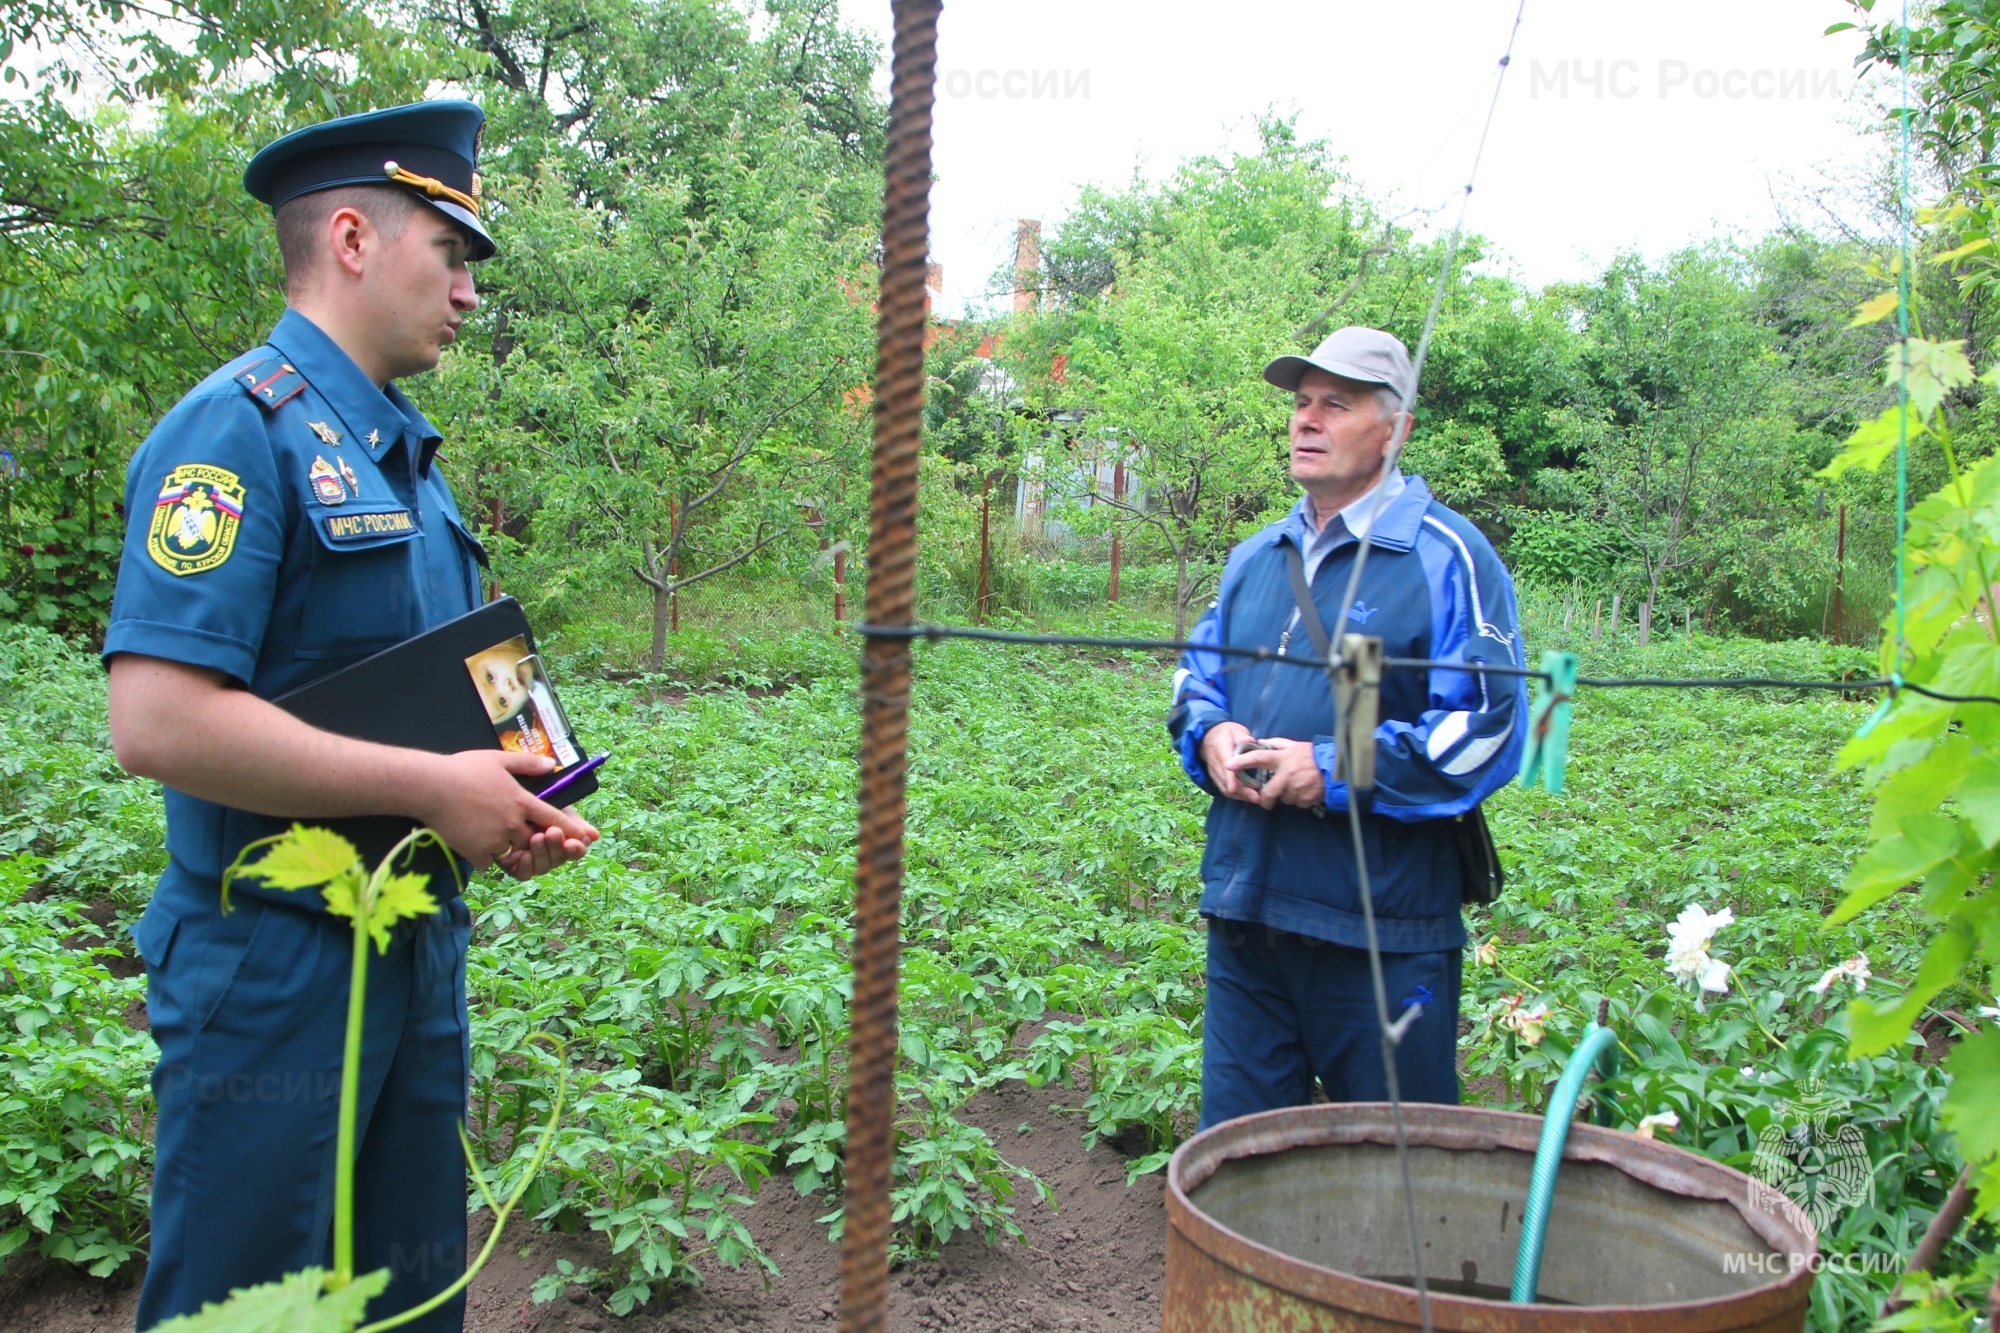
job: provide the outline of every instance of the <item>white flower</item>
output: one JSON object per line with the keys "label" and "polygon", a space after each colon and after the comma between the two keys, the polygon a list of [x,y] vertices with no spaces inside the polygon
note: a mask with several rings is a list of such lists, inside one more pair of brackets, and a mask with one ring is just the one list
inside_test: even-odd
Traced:
{"label": "white flower", "polygon": [[1550,1011],[1546,1002],[1529,1007],[1525,1005],[1526,996],[1519,993],[1504,997],[1495,1019],[1497,1025],[1515,1032],[1522,1041],[1531,1046],[1538,1046]]}
{"label": "white flower", "polygon": [[1692,904],[1685,907],[1676,920],[1668,925],[1670,952],[1706,952],[1716,932],[1734,923],[1733,910],[1727,907],[1712,915],[1700,907]]}
{"label": "white flower", "polygon": [[1659,1129],[1678,1130],[1680,1123],[1677,1113],[1669,1111],[1646,1115],[1639,1122],[1636,1131],[1640,1136],[1651,1139],[1655,1137],[1655,1131]]}
{"label": "white flower", "polygon": [[1980,1006],[1977,1012],[1980,1017],[1985,1018],[2000,1020],[2000,1006]]}
{"label": "white flower", "polygon": [[1740,1067],[1739,1071],[1742,1077],[1749,1079],[1754,1079],[1758,1077],[1757,1073],[1753,1066],[1747,1065]]}
{"label": "white flower", "polygon": [[1820,979],[1809,988],[1815,994],[1824,996],[1833,985],[1844,979],[1851,981],[1857,993],[1865,991],[1867,982],[1872,976],[1866,954],[1862,953],[1826,971]]}
{"label": "white flower", "polygon": [[1735,921],[1732,909],[1726,907],[1712,914],[1695,905],[1686,906],[1676,920],[1668,925],[1667,967],[1671,976],[1695,983],[1698,1003],[1701,992],[1726,993],[1731,970],[1729,965],[1711,957],[1708,950],[1715,933]]}

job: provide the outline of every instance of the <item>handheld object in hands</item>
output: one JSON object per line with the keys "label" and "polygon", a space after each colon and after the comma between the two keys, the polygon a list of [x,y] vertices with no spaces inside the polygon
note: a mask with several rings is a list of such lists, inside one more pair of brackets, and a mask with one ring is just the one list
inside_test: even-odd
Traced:
{"label": "handheld object in hands", "polygon": [[315,727],[358,739],[446,754],[479,749],[507,749],[546,755],[558,765],[550,773],[517,778],[524,787],[556,805],[567,805],[597,790],[596,763],[589,763],[542,667],[524,611],[516,600],[504,597],[272,700],[280,707]]}
{"label": "handheld object in hands", "polygon": [[[1273,775],[1275,770],[1267,767],[1260,767],[1240,770],[1237,775],[1239,781],[1254,790],[1260,791]],[[1268,748],[1268,743],[1261,740],[1247,739],[1238,743],[1234,751],[1235,755]]]}

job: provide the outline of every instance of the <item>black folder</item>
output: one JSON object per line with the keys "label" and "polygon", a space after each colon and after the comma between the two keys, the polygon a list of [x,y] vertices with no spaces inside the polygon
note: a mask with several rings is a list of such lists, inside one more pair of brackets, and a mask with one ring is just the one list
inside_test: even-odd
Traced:
{"label": "black folder", "polygon": [[[538,651],[526,616],[516,599],[503,597],[344,668],[277,697],[271,702],[314,727],[358,739],[440,753],[504,748],[468,665],[469,658],[520,637],[532,653]],[[312,821],[325,824],[353,840],[371,866],[415,825],[412,820],[391,815]],[[583,753],[577,742],[579,762],[542,775],[517,779],[535,794],[565,782],[550,802],[563,807],[599,789],[595,771],[577,772]],[[555,720],[576,741],[565,717]]]}

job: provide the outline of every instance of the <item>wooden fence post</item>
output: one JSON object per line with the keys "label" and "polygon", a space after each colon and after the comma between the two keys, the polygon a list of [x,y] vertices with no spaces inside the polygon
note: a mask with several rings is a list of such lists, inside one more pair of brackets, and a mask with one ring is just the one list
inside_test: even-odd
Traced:
{"label": "wooden fence post", "polygon": [[1843,628],[1844,554],[1847,507],[1843,504],[1839,508],[1836,554],[1836,574],[1833,597],[1832,637],[1835,644],[1842,641]]}
{"label": "wooden fence post", "polygon": [[[1122,527],[1114,527],[1111,544],[1108,601],[1114,604],[1118,601],[1122,551]],[[1122,503],[1125,477],[1121,452],[1114,466],[1113,499]]]}
{"label": "wooden fence post", "polygon": [[987,615],[990,592],[989,574],[990,564],[990,474],[985,474],[982,479],[980,562],[975,624],[984,624]]}

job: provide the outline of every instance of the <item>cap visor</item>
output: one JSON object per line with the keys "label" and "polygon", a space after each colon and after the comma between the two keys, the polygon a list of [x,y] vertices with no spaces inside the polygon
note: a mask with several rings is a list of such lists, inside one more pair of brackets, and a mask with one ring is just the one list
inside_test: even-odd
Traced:
{"label": "cap visor", "polygon": [[449,200],[427,199],[424,201],[467,230],[473,239],[467,259],[474,263],[492,257],[497,251],[496,245],[477,217],[468,210]]}
{"label": "cap visor", "polygon": [[1333,361],[1321,362],[1298,356],[1285,356],[1274,359],[1264,369],[1264,378],[1277,387],[1290,391],[1296,391],[1306,371],[1316,369],[1343,379],[1359,383],[1387,385],[1391,383],[1378,374],[1343,362]]}

